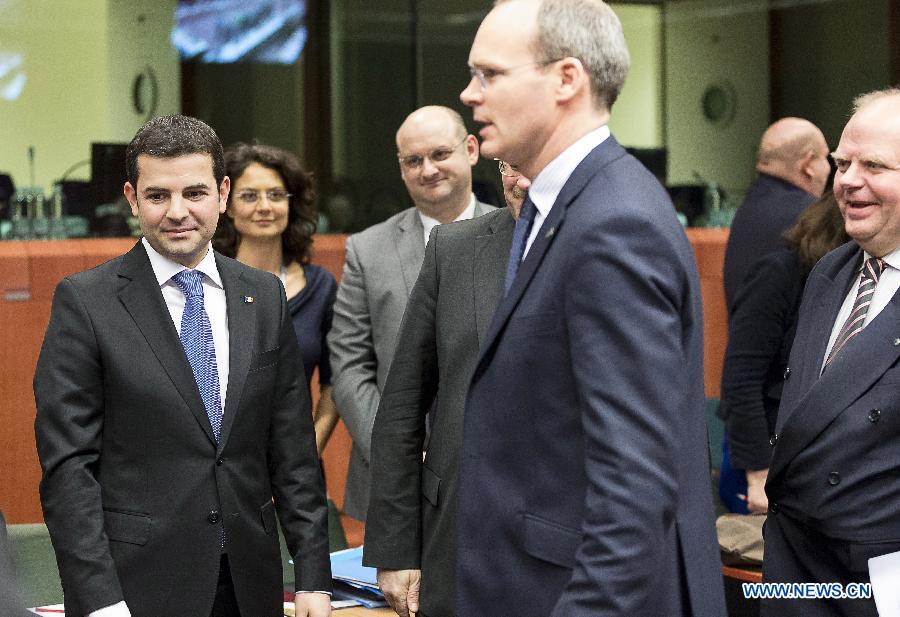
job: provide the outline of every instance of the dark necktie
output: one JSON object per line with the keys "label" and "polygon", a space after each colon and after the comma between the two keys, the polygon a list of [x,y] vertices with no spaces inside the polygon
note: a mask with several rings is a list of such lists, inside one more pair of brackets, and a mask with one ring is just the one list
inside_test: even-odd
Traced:
{"label": "dark necktie", "polygon": [[220,435],[222,415],[219,378],[212,331],[208,315],[204,306],[203,273],[193,270],[184,270],[171,277],[185,295],[186,301],[181,323],[180,338],[189,362],[217,443]]}
{"label": "dark necktie", "polygon": [[512,285],[524,254],[526,245],[534,220],[537,210],[530,197],[526,197],[521,207],[519,216],[516,222],[509,258],[505,282],[505,289],[504,293],[507,293]]}
{"label": "dark necktie", "polygon": [[856,298],[850,314],[840,331],[825,363],[826,368],[843,349],[852,338],[862,331],[867,313],[879,278],[884,268],[884,263],[880,258],[871,257],[864,263]]}

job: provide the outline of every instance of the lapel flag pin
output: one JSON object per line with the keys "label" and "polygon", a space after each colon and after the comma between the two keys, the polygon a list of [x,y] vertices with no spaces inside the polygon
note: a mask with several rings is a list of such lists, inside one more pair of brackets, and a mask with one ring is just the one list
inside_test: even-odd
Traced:
{"label": "lapel flag pin", "polygon": [[254,301],[254,297],[252,296],[243,296],[243,302],[246,303],[253,303]]}
{"label": "lapel flag pin", "polygon": [[900,346],[900,338],[895,338],[893,342],[894,346]]}
{"label": "lapel flag pin", "polygon": [[545,235],[547,239],[551,238],[555,233],[555,226],[554,226],[550,228],[549,228]]}

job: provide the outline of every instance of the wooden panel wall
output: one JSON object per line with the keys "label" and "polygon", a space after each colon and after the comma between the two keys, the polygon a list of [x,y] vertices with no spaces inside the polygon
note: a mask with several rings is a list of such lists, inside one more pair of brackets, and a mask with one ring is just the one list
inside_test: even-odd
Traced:
{"label": "wooden panel wall", "polygon": [[[35,450],[33,427],[35,411],[32,389],[32,378],[40,346],[48,322],[53,289],[65,275],[92,267],[128,250],[133,245],[134,239],[0,242],[0,507],[9,523],[26,523],[43,521],[38,496],[40,470]],[[708,397],[718,397],[727,333],[727,320],[722,283],[722,267],[728,231],[723,229],[688,229],[688,235],[693,247],[701,278],[705,323],[705,389]],[[323,457],[329,495],[340,509],[342,505],[351,440],[342,422],[336,428]],[[345,235],[318,235],[315,240],[313,261],[325,267],[340,281],[343,267]],[[318,392],[314,385],[313,399],[317,400]]]}

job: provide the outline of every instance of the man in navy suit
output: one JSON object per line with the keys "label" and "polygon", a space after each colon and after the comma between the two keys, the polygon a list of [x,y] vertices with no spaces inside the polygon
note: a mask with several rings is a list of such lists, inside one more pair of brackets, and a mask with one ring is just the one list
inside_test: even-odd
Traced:
{"label": "man in navy suit", "polygon": [[460,96],[480,125],[483,154],[513,163],[532,183],[517,222],[507,274],[507,289],[483,341],[467,399],[459,474],[457,609],[459,615],[573,616],[698,615],[713,617],[725,615],[720,564],[714,530],[704,409],[700,286],[691,249],[663,187],[610,136],[606,121],[627,74],[629,58],[619,20],[606,4],[598,0],[511,0],[497,4],[480,26],[468,58],[472,79]]}
{"label": "man in navy suit", "polygon": [[[900,302],[897,291],[900,286],[900,88],[860,96],[834,155],[837,170],[833,189],[852,241],[825,256],[808,276],[773,440],[774,447],[766,488],[770,508],[765,529],[764,581],[776,582],[835,582],[844,584],[870,581],[868,559],[900,551],[900,366]],[[763,600],[761,614],[824,617],[842,615],[876,616],[874,600],[818,599]]]}

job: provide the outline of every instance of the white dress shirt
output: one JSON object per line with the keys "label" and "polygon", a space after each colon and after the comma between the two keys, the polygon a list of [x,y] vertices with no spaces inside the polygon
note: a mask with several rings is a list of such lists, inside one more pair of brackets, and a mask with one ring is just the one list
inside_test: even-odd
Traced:
{"label": "white dress shirt", "polygon": [[[204,306],[209,318],[212,331],[220,385],[220,401],[224,411],[229,372],[229,335],[225,292],[220,275],[217,269],[213,251],[209,247],[202,261],[193,269],[203,273]],[[142,242],[147,251],[152,267],[164,299],[177,331],[180,335],[181,323],[186,301],[185,295],[171,277],[188,268],[159,254],[144,238]]]}
{"label": "white dress shirt", "polygon": [[[437,220],[422,213],[421,210],[417,210],[424,229],[424,243],[427,245],[431,230],[436,226],[442,223]],[[472,194],[468,205],[453,222],[467,220],[473,218],[477,201],[474,194]]]}
{"label": "white dress shirt", "polygon": [[[220,404],[224,407],[229,371],[229,337],[225,293],[212,250],[208,248],[206,255],[194,270],[203,272],[204,306],[209,317],[213,338],[220,384]],[[171,277],[187,268],[159,254],[144,238],[142,242],[150,260],[151,266],[176,329],[180,335],[182,317],[186,302],[185,295]],[[132,617],[124,600],[112,605],[89,613],[86,617]]]}
{"label": "white dress shirt", "polygon": [[[876,285],[863,325],[865,327],[882,311],[900,287],[900,246],[882,258],[885,263],[884,269]],[[820,370],[824,370],[825,363],[836,340],[840,331],[850,314],[855,301],[860,282],[860,275],[862,271],[862,264],[861,264],[854,283],[846,296],[832,328],[832,330]],[[867,259],[873,257],[868,252],[864,252],[863,265]]]}
{"label": "white dress shirt", "polygon": [[539,173],[532,181],[528,193],[537,210],[531,230],[523,254],[524,259],[538,234],[543,223],[555,202],[561,190],[575,169],[588,154],[610,136],[609,126],[603,125],[585,135],[568,147],[546,166]]}

